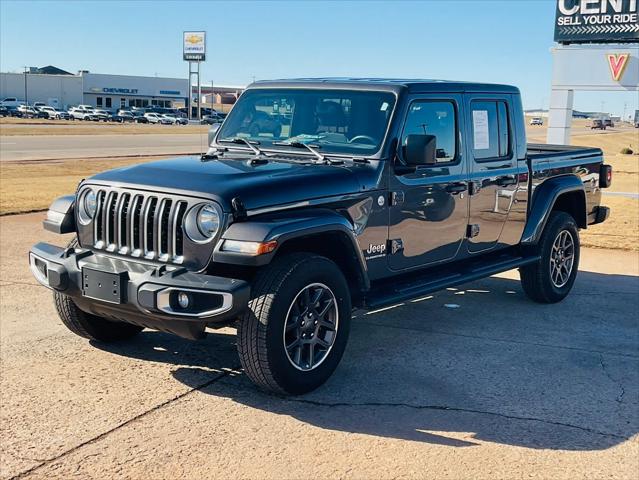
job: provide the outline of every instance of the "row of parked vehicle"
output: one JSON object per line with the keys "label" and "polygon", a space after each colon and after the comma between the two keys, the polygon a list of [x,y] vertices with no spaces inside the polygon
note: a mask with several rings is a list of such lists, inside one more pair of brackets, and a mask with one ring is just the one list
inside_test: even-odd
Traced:
{"label": "row of parked vehicle", "polygon": [[[39,118],[55,120],[78,120],[99,122],[136,123],[144,123],[170,125],[185,125],[189,123],[186,109],[176,109],[154,106],[143,108],[120,109],[116,112],[89,105],[81,105],[70,107],[67,111],[58,109],[40,102],[36,102],[32,105],[21,104],[13,105],[3,101],[0,105],[0,116],[7,116],[27,118]],[[203,115],[200,124],[210,124],[221,123],[227,115],[211,109],[202,109]]]}

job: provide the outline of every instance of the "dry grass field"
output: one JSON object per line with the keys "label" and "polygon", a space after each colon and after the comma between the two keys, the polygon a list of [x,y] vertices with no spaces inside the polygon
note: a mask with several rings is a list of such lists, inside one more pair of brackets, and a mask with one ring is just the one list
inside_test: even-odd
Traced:
{"label": "dry grass field", "polygon": [[[157,157],[142,158],[78,160],[5,164],[0,167],[0,215],[13,214],[46,209],[54,197],[74,191],[79,181],[99,171],[157,159]],[[611,129],[604,132],[590,131],[585,120],[577,120],[574,125],[572,144],[602,148],[607,162],[613,166],[614,171],[612,192],[639,193],[639,155],[623,155],[619,153],[623,147],[630,146],[635,152],[639,152],[639,130],[626,127]],[[639,251],[639,199],[605,195],[602,202],[611,208],[611,217],[606,223],[589,228],[581,234],[583,246],[625,249]],[[198,133],[202,126],[173,126],[87,124],[83,122],[55,122],[55,127],[51,129],[51,122],[46,120],[27,120],[34,125],[0,123],[0,134],[5,136],[14,124],[39,134],[43,131],[56,135],[100,133],[141,134],[148,133]],[[546,127],[528,127],[529,141],[543,143],[546,133]]]}
{"label": "dry grass field", "polygon": [[138,158],[123,159],[94,159],[87,161],[80,159],[76,160],[3,164],[0,168],[0,215],[15,214],[41,210],[46,209],[54,198],[66,194],[73,193],[81,180],[98,172],[129,165],[158,160],[158,157]]}

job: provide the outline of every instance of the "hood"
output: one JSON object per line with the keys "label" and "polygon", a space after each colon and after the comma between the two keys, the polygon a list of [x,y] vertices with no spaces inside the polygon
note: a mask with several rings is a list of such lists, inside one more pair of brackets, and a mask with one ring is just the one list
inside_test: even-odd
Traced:
{"label": "hood", "polygon": [[88,183],[98,183],[103,182],[117,186],[123,186],[188,195],[210,197],[218,201],[225,211],[229,211],[232,198],[238,197],[243,201],[245,208],[249,210],[312,199],[358,192],[360,187],[353,165],[319,165],[285,162],[274,160],[264,164],[251,165],[245,158],[201,161],[199,157],[180,157],[172,159],[151,162],[115,169],[95,175],[89,179]]}

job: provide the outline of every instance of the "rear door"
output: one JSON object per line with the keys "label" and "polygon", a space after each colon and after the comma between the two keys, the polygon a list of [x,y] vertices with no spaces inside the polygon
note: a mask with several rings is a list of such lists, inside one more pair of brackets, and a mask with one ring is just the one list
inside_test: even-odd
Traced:
{"label": "rear door", "polygon": [[461,94],[439,94],[435,95],[419,95],[410,100],[401,137],[401,147],[405,144],[406,137],[410,134],[428,134],[436,137],[436,163],[432,165],[423,165],[416,168],[408,168],[403,162],[403,150],[400,146],[390,181],[389,235],[391,247],[389,258],[390,268],[394,270],[410,269],[453,259],[457,256],[466,231],[468,215],[467,174],[465,156],[458,129],[462,122],[463,107]]}
{"label": "rear door", "polygon": [[508,220],[510,211],[515,201],[519,182],[519,168],[516,155],[514,113],[511,107],[511,95],[477,94],[468,94],[466,98],[468,134],[468,152],[470,168],[470,210],[468,232],[468,252],[473,253],[488,251],[498,246],[501,234]]}

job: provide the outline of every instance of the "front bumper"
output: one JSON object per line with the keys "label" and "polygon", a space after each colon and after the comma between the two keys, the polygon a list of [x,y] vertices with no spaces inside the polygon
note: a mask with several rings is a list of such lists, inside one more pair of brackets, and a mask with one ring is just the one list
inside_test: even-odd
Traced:
{"label": "front bumper", "polygon": [[[189,272],[184,267],[159,266],[122,260],[79,248],[63,248],[44,243],[39,243],[30,248],[29,261],[33,275],[42,285],[71,297],[79,308],[86,312],[107,318],[171,332],[189,338],[202,337],[205,326],[227,322],[238,317],[246,307],[249,299],[250,287],[246,281]],[[105,281],[113,282],[114,298],[109,298],[99,289]],[[188,307],[182,307],[176,299],[183,292],[190,300]],[[96,299],[96,291],[100,292]]]}

